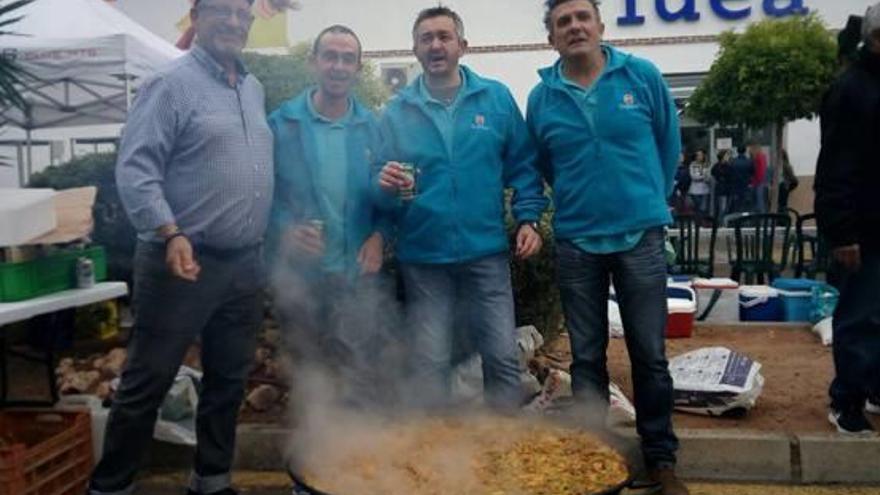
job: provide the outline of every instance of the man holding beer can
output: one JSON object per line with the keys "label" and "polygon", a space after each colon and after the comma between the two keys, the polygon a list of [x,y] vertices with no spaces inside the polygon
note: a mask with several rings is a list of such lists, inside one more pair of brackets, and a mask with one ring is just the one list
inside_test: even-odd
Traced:
{"label": "man holding beer can", "polygon": [[286,103],[270,115],[269,122],[275,136],[276,186],[268,237],[276,306],[297,365],[323,368],[341,381],[340,400],[348,404],[364,405],[377,399],[372,364],[376,354],[376,320],[383,294],[377,275],[382,265],[387,229],[383,229],[382,214],[373,207],[371,191],[371,161],[379,146],[379,129],[372,112],[355,99],[351,93],[361,69],[361,44],[355,33],[345,26],[335,25],[323,30],[316,38],[309,61],[317,83]]}
{"label": "man holding beer can", "polygon": [[538,252],[543,244],[535,225],[547,204],[535,162],[535,151],[520,112],[508,89],[503,84],[482,77],[458,63],[467,48],[462,20],[457,13],[443,6],[422,10],[413,25],[414,52],[425,72],[390,102],[382,120],[383,146],[377,165],[380,202],[395,208],[398,231],[397,253],[404,282],[408,327],[413,343],[413,392],[418,407],[444,407],[449,401],[454,319],[459,314],[466,322],[468,335],[482,356],[487,405],[497,409],[512,409],[520,402],[518,352],[515,337],[514,307],[510,277],[508,236],[505,224],[504,189],[513,188],[512,211],[518,226],[515,254],[524,259]]}

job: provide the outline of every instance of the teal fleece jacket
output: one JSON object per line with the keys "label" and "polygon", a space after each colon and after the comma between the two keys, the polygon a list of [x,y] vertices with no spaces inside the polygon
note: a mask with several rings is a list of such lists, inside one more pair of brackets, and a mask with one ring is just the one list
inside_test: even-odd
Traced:
{"label": "teal fleece jacket", "polygon": [[562,239],[578,239],[586,237],[617,235],[672,223],[666,199],[671,195],[681,146],[679,122],[674,101],[659,70],[650,62],[603,45],[607,64],[605,70],[590,89],[594,93],[597,103],[593,115],[587,115],[559,75],[561,61],[538,72],[542,80],[532,91],[528,99],[527,122],[539,149],[539,167],[553,190],[555,237]]}
{"label": "teal fleece jacket", "polygon": [[[314,133],[314,119],[308,108],[307,99],[312,92],[312,87],[284,104],[269,116],[269,124],[274,134],[275,190],[267,235],[267,249],[270,261],[277,262],[277,249],[281,234],[287,229],[310,219],[321,219],[325,217],[316,198],[318,161]],[[347,135],[347,151],[348,167],[346,200],[344,213],[346,252],[353,254],[346,261],[346,272],[353,274],[359,273],[356,255],[364,241],[374,232],[381,232],[386,241],[390,240],[390,221],[387,214],[375,207],[371,187],[371,165],[380,146],[379,128],[375,115],[354,99]]]}
{"label": "teal fleece jacket", "polygon": [[374,180],[375,194],[382,196],[382,204],[394,211],[398,238],[396,252],[401,262],[430,264],[461,263],[509,250],[505,221],[504,188],[513,188],[512,212],[516,222],[537,221],[548,203],[543,191],[543,184],[535,163],[536,155],[534,146],[522,115],[507,87],[498,82],[481,77],[463,66],[464,81],[455,111],[451,154],[445,146],[442,133],[433,119],[419,90],[420,78],[404,89],[389,103],[381,121],[383,147],[375,166],[376,174],[387,161],[410,162],[418,168],[417,194],[413,201],[402,202],[377,187],[377,176]]}

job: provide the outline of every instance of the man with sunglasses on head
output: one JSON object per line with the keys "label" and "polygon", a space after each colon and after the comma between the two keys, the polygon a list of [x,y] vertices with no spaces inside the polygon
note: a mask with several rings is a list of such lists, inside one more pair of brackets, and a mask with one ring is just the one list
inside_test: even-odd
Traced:
{"label": "man with sunglasses on head", "polygon": [[253,356],[257,331],[262,321],[264,276],[262,242],[269,215],[273,186],[272,134],[266,122],[263,87],[242,65],[240,55],[250,32],[252,0],[196,0],[190,13],[197,37],[194,49],[142,83],[123,132],[115,174],[120,197],[138,234],[135,264],[134,310],[136,319],[128,350],[128,358],[108,419],[102,458],[92,474],[89,495],[120,495],[133,493],[133,481],[149,447],[158,412],[189,347],[200,337],[203,376],[196,420],[197,444],[188,495],[235,495],[230,485],[237,418]]}

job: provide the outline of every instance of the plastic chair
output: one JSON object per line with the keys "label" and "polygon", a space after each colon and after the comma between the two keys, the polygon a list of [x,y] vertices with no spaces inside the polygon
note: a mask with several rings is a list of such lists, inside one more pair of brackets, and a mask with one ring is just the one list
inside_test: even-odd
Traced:
{"label": "plastic chair", "polygon": [[[819,273],[827,273],[830,265],[828,251],[826,243],[818,231],[814,234],[808,234],[804,232],[804,225],[808,223],[815,223],[815,214],[811,213],[800,216],[796,225],[796,248],[797,258],[795,264],[795,277],[799,278],[803,277],[815,279]],[[807,250],[809,250],[809,258],[807,258]]]}
{"label": "plastic chair", "polygon": [[[791,218],[784,214],[759,214],[745,213],[730,219],[729,224],[734,230],[735,251],[731,253],[730,241],[728,238],[728,251],[731,261],[731,278],[742,284],[763,284],[771,282],[783,272],[787,264],[790,242]],[[780,244],[782,249],[775,249]]]}
{"label": "plastic chair", "polygon": [[[691,275],[704,278],[712,278],[714,274],[714,252],[718,225],[716,220],[710,216],[687,214],[674,216],[674,222],[669,231],[670,239],[676,251],[676,261],[670,268],[670,273],[674,275]],[[708,248],[708,257],[701,257],[701,229],[710,229]]]}

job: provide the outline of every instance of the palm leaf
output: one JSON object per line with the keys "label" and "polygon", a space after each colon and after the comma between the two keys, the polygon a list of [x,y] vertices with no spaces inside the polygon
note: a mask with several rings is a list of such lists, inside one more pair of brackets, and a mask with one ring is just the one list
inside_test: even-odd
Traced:
{"label": "palm leaf", "polygon": [[[28,74],[18,66],[14,58],[0,53],[0,106],[13,106],[23,110],[27,105],[17,86]],[[22,8],[36,0],[16,0],[0,6],[0,28],[13,25],[22,19],[24,15],[13,15]],[[9,36],[17,34],[11,31],[0,29],[0,36]]]}

